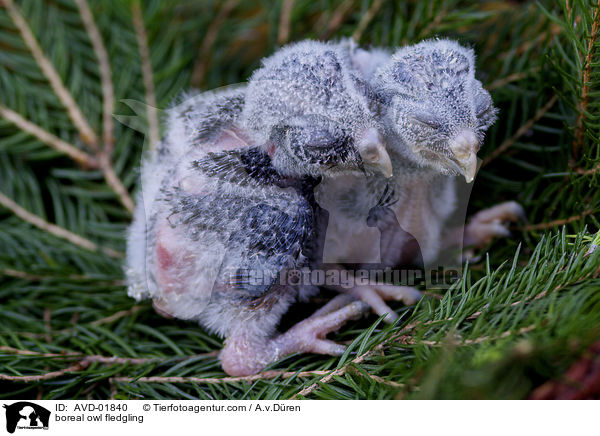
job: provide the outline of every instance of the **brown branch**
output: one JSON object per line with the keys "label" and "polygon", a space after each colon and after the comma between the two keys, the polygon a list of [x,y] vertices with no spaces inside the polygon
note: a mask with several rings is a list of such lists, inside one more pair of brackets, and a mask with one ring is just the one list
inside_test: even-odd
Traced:
{"label": "brown branch", "polygon": [[193,69],[191,83],[193,87],[200,88],[202,84],[208,63],[210,59],[211,50],[217,38],[221,26],[238,3],[238,0],[227,0],[220,9],[216,16],[212,21],[208,28],[199,53]]}
{"label": "brown branch", "polygon": [[352,35],[352,39],[358,43],[360,40],[362,35],[383,4],[383,0],[374,0],[373,2],[361,19],[356,29]]}
{"label": "brown branch", "polygon": [[379,376],[370,373],[366,369],[362,368],[362,371],[358,370],[354,367],[353,371],[356,375],[361,376],[365,376],[371,379],[377,383],[384,384],[390,386],[394,388],[403,388],[407,386],[404,384],[385,379]]}
{"label": "brown branch", "polygon": [[18,127],[25,132],[35,137],[43,143],[60,152],[68,156],[84,168],[94,168],[98,167],[98,163],[96,159],[72,145],[66,142],[43,129],[37,125],[24,118],[17,113],[1,105],[0,106],[0,116]]}
{"label": "brown branch", "polygon": [[47,343],[52,343],[51,336],[52,329],[51,324],[51,313],[52,313],[50,308],[46,307],[44,310],[43,317],[45,331],[45,339]]}
{"label": "brown branch", "polygon": [[281,9],[279,25],[278,30],[278,36],[277,40],[279,45],[285,44],[289,39],[290,33],[290,29],[291,15],[293,10],[294,0],[283,0],[283,3]]}
{"label": "brown branch", "polygon": [[98,139],[82,112],[70,93],[65,86],[60,76],[50,61],[43,52],[38,42],[24,18],[23,18],[12,0],[4,0],[3,4],[14,23],[20,32],[23,39],[30,50],[36,62],[49,82],[56,95],[67,110],[69,116],[78,130],[83,141],[94,149],[98,150]]}
{"label": "brown branch", "polygon": [[21,271],[8,268],[0,268],[0,275],[4,275],[6,276],[24,279],[34,281],[42,281],[45,277],[28,273]]}
{"label": "brown branch", "polygon": [[151,377],[142,377],[138,378],[132,377],[116,377],[109,379],[114,382],[127,383],[185,383],[208,384],[220,384],[246,382],[251,382],[259,380],[269,380],[279,377],[283,379],[292,378],[303,378],[326,375],[329,371],[323,370],[308,371],[296,372],[292,371],[286,372],[272,370],[249,376],[235,377],[210,378],[194,377],[176,377],[178,376],[166,377],[157,376]]}
{"label": "brown branch", "polygon": [[[529,326],[523,327],[515,332],[510,331],[506,331],[501,334],[497,336],[484,336],[478,337],[474,339],[467,339],[460,341],[457,345],[462,345],[464,346],[469,345],[473,345],[485,342],[498,340],[506,338],[512,335],[521,335],[529,332],[535,329],[536,327],[534,324]],[[417,344],[421,344],[431,346],[439,346],[445,343],[442,341],[411,341],[407,343],[414,345]]]}
{"label": "brown branch", "polygon": [[133,213],[135,208],[134,203],[129,193],[115,172],[109,157],[106,153],[102,152],[99,156],[101,170],[106,181],[109,186],[117,195],[120,201],[129,213]]}
{"label": "brown branch", "polygon": [[107,317],[99,319],[90,323],[91,325],[98,326],[104,324],[110,323],[119,319],[127,316],[132,315],[148,307],[144,306],[134,306],[129,309],[120,311],[119,311]]}
{"label": "brown branch", "polygon": [[520,227],[517,227],[517,230],[527,231],[548,229],[554,227],[564,225],[573,222],[577,221],[588,215],[592,214],[594,211],[593,209],[589,209],[576,216],[572,216],[568,218],[560,219],[544,223],[533,224]]}
{"label": "brown branch", "polygon": [[567,12],[567,16],[570,21],[572,14],[572,7],[569,0],[566,0],[565,3],[565,7]]}
{"label": "brown branch", "polygon": [[533,47],[540,46],[548,37],[552,38],[558,35],[562,32],[562,28],[557,24],[551,22],[550,27],[551,28],[546,31],[539,34],[534,40],[528,39],[514,50],[507,53],[501,54],[500,59],[504,60],[510,55],[515,56],[519,56],[526,52]]}
{"label": "brown branch", "polygon": [[582,175],[591,175],[596,173],[600,171],[600,163],[594,167],[590,169],[576,168],[574,170],[577,174]]}
{"label": "brown branch", "polygon": [[80,371],[86,368],[79,362],[75,364],[61,370],[55,371],[50,372],[39,375],[25,376],[16,376],[4,374],[0,374],[0,380],[12,381],[17,382],[24,382],[24,383],[41,381],[48,380],[60,377],[68,373]]}
{"label": "brown branch", "polygon": [[552,107],[556,102],[559,96],[554,95],[544,106],[537,111],[533,118],[530,119],[517,130],[511,137],[506,140],[488,156],[483,161],[481,167],[488,165],[491,161],[495,159],[503,153],[515,143],[518,139],[532,128],[534,124],[542,118]]}
{"label": "brown branch", "polygon": [[353,0],[344,0],[334,11],[329,19],[329,14],[325,13],[319,18],[313,27],[315,32],[319,31],[323,28],[326,28],[320,35],[320,39],[327,39],[339,29],[345,20],[347,15],[352,9],[354,5]]}
{"label": "brown branch", "polygon": [[8,209],[20,218],[36,227],[53,235],[59,238],[64,239],[75,245],[93,252],[101,251],[111,257],[122,258],[123,254],[110,248],[100,247],[91,241],[80,236],[54,224],[48,222],[23,208],[11,199],[0,192],[0,204]]}
{"label": "brown branch", "polygon": [[[119,311],[114,314],[104,318],[99,319],[90,323],[90,325],[96,326],[110,323],[119,319],[133,314],[144,309],[148,308],[148,306],[134,306],[127,310]],[[27,332],[13,332],[14,334],[21,335],[31,338],[39,339],[44,337],[44,334],[33,333]],[[53,332],[55,335],[62,334],[72,334],[75,330],[72,328],[66,328],[68,329],[56,330]],[[77,320],[72,320],[72,323],[75,324]]]}
{"label": "brown branch", "polygon": [[111,78],[111,70],[110,61],[100,33],[96,25],[88,4],[86,0],[75,0],[77,5],[85,28],[90,38],[95,53],[99,63],[100,76],[103,99],[103,139],[104,153],[111,155],[114,142],[113,131],[113,120],[112,116],[115,102],[114,90]]}
{"label": "brown branch", "polygon": [[124,286],[125,282],[122,280],[99,280],[95,278],[79,274],[71,274],[66,276],[50,276],[33,274],[10,268],[0,268],[0,275],[3,275],[32,281],[55,280],[86,280],[95,281],[96,285],[119,286]]}
{"label": "brown branch", "polygon": [[62,357],[66,358],[71,357],[81,357],[80,353],[41,353],[29,350],[25,350],[12,347],[8,346],[0,346],[0,352],[5,352],[18,355],[29,356],[35,356],[49,358]]}
{"label": "brown branch", "polygon": [[[57,378],[69,373],[82,370],[94,363],[113,365],[117,364],[136,365],[142,365],[150,363],[159,363],[167,359],[157,357],[149,358],[130,358],[109,356],[95,355],[83,356],[78,353],[41,353],[28,350],[22,350],[7,346],[0,346],[0,351],[23,356],[33,356],[41,358],[74,359],[81,359],[76,363],[60,370],[38,375],[18,376],[14,375],[0,374],[0,380],[4,380],[18,382],[33,382]],[[202,357],[214,357],[218,356],[218,351],[214,351],[209,353],[187,356],[186,359]]]}
{"label": "brown branch", "polygon": [[573,160],[577,160],[581,148],[584,142],[585,129],[584,124],[585,113],[587,110],[589,102],[590,82],[594,49],[594,45],[597,39],[600,25],[600,0],[598,0],[594,13],[592,27],[590,37],[588,43],[588,47],[582,73],[582,82],[583,82],[578,118],[577,117],[573,146],[572,150],[573,156]]}
{"label": "brown branch", "polygon": [[505,77],[497,79],[492,82],[485,88],[490,91],[499,88],[501,88],[509,83],[521,80],[525,78],[531,74],[541,70],[538,68],[533,68],[528,71],[516,73],[511,74]]}
{"label": "brown branch", "polygon": [[142,68],[143,79],[145,90],[146,109],[147,113],[149,130],[149,142],[151,151],[155,149],[160,140],[159,124],[156,97],[150,53],[148,45],[148,41],[141,8],[139,0],[132,3],[133,23],[137,39]]}

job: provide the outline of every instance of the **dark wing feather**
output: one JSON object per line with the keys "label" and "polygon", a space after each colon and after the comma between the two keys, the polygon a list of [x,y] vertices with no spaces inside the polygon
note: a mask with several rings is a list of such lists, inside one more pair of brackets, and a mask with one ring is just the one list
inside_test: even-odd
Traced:
{"label": "dark wing feather", "polygon": [[210,153],[203,159],[193,162],[192,168],[213,181],[212,188],[200,194],[187,193],[180,189],[174,189],[165,198],[171,205],[170,225],[184,227],[190,241],[200,240],[207,231],[218,236],[226,250],[218,276],[216,289],[220,289],[229,294],[217,296],[226,298],[255,299],[264,295],[279,283],[279,274],[285,269],[303,266],[304,255],[315,235],[314,212],[310,198],[300,182],[296,188],[281,186],[282,178],[270,166],[270,159],[253,148]]}
{"label": "dark wing feather", "polygon": [[267,204],[257,204],[249,209],[243,219],[241,229],[231,235],[228,246],[228,252],[225,256],[224,266],[231,272],[230,276],[234,289],[239,292],[245,298],[256,298],[265,295],[271,288],[280,284],[280,275],[284,270],[304,266],[300,256],[313,235],[312,213],[309,204],[301,200],[291,208],[294,212]]}

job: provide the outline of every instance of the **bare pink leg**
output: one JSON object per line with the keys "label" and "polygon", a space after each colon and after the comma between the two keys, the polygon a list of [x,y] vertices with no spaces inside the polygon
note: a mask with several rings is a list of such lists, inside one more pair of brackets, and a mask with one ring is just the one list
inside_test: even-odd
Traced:
{"label": "bare pink leg", "polygon": [[[339,299],[335,298],[312,316],[294,326],[287,331],[273,338],[257,337],[256,332],[251,329],[242,329],[228,337],[220,356],[224,370],[231,376],[243,376],[258,373],[267,365],[295,352],[341,355],[347,347],[325,338],[327,334],[336,331],[347,321],[360,318],[368,311],[368,306],[360,301],[355,301],[347,305],[347,295]],[[344,303],[343,307],[337,308]]]}

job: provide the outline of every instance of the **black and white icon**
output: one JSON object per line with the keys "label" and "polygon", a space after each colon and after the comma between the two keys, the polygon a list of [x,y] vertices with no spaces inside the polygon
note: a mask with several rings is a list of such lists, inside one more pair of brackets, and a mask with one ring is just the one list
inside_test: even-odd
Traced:
{"label": "black and white icon", "polygon": [[9,433],[14,433],[16,429],[48,429],[51,412],[43,407],[31,402],[22,401],[8,405],[4,405],[6,416],[6,428]]}

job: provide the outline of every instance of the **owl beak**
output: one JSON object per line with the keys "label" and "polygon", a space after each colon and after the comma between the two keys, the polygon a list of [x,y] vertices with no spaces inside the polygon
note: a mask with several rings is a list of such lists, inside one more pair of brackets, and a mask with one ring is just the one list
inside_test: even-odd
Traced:
{"label": "owl beak", "polygon": [[367,165],[372,167],[382,174],[386,179],[391,177],[393,174],[393,170],[391,160],[383,142],[379,134],[376,129],[370,128],[364,134],[358,144],[358,150],[363,162]]}
{"label": "owl beak", "polygon": [[474,179],[477,171],[477,156],[476,154],[479,149],[480,144],[475,134],[471,131],[466,130],[459,133],[449,144],[450,149],[453,155],[453,159],[458,166],[467,183],[471,183]]}

